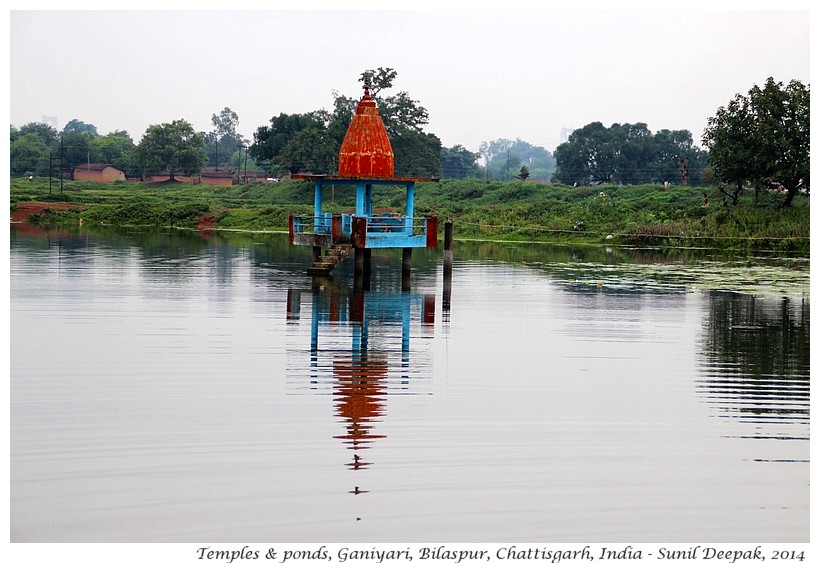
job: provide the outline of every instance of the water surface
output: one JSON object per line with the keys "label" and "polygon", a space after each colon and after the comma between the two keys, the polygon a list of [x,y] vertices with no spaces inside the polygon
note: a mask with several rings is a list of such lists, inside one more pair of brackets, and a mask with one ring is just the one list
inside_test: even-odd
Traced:
{"label": "water surface", "polygon": [[11,375],[11,541],[84,542],[807,542],[809,535],[809,260],[616,249],[456,243],[451,293],[445,294],[440,251],[415,251],[410,291],[402,291],[400,252],[376,251],[368,291],[355,291],[350,264],[343,264],[329,283],[313,284],[305,274],[311,251],[289,247],[283,235],[219,235],[133,230],[28,233],[12,230],[10,259]]}

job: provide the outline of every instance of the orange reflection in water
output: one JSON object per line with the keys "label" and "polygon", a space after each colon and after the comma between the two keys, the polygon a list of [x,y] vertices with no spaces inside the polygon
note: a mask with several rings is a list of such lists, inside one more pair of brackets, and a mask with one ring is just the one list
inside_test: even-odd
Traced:
{"label": "orange reflection in water", "polygon": [[[333,370],[335,378],[334,389],[334,410],[347,432],[333,437],[344,441],[350,449],[357,451],[369,448],[369,443],[377,439],[386,438],[385,434],[373,434],[374,424],[384,415],[387,391],[386,380],[388,372],[388,362],[383,358],[363,357],[359,359],[336,358],[333,363]],[[355,452],[353,461],[347,464],[350,469],[357,470],[365,468],[369,463],[362,460],[359,454]]]}
{"label": "orange reflection in water", "polygon": [[[415,320],[429,331],[436,323],[436,299],[434,295],[403,292],[377,292],[347,291],[335,284],[322,279],[322,283],[315,283],[310,293],[311,315],[311,341],[310,348],[311,364],[315,369],[322,363],[320,359],[324,352],[333,349],[332,372],[333,415],[345,430],[332,438],[342,441],[353,452],[352,460],[345,464],[349,470],[357,471],[367,469],[372,463],[365,460],[363,450],[369,449],[374,441],[388,437],[376,431],[377,425],[387,414],[387,398],[390,391],[390,368],[405,370],[410,366],[411,326]],[[338,334],[341,327],[349,327],[351,340],[349,353],[343,353],[333,344],[326,348],[322,346],[326,326],[328,335]],[[301,291],[288,290],[287,321],[298,323],[301,317]],[[401,343],[390,350],[373,351],[371,337],[379,341],[379,348],[384,348],[385,339]],[[356,485],[350,492],[356,495],[369,492]],[[371,327],[378,327],[378,331],[371,335]]]}

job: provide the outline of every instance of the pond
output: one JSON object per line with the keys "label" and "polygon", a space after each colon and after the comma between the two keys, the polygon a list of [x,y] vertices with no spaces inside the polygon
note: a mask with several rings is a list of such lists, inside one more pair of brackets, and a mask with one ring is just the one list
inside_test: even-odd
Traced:
{"label": "pond", "polygon": [[13,542],[809,542],[809,259],[722,255],[710,252],[464,242],[455,242],[451,284],[444,283],[441,249],[414,250],[410,287],[402,284],[400,251],[374,250],[371,278],[363,291],[355,284],[351,257],[321,284],[305,276],[311,249],[288,247],[286,235],[140,230],[39,231],[12,226],[10,246],[10,535]]}

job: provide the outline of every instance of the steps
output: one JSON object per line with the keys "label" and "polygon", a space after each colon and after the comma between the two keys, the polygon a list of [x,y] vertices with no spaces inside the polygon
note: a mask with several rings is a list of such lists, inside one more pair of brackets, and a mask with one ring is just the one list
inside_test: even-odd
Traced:
{"label": "steps", "polygon": [[307,274],[311,276],[329,276],[332,270],[337,266],[352,252],[353,248],[351,244],[336,244],[326,250],[325,254],[319,257],[307,270]]}

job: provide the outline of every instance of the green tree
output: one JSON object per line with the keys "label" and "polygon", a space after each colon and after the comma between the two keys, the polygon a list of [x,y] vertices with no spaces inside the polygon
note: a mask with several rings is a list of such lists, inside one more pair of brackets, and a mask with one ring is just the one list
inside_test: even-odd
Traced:
{"label": "green tree", "polygon": [[109,164],[125,172],[129,176],[134,176],[139,174],[139,162],[136,151],[136,146],[129,134],[125,131],[118,130],[107,135],[97,137],[91,140],[90,145],[92,151],[96,156],[98,161],[102,163]]}
{"label": "green tree", "polygon": [[72,119],[63,127],[63,132],[74,132],[85,133],[89,134],[92,138],[99,136],[97,129],[93,124],[87,124],[80,120],[76,119]]}
{"label": "green tree", "polygon": [[530,174],[528,167],[526,165],[522,165],[518,175],[515,176],[515,178],[524,181],[526,181]]}
{"label": "green tree", "polygon": [[[249,153],[258,164],[273,174],[283,170],[294,172],[336,173],[338,153],[360,98],[345,97],[334,91],[333,109],[332,113],[323,109],[303,114],[284,114],[271,118],[270,125],[257,128]],[[397,73],[392,69],[380,68],[363,72],[359,80],[368,87],[376,102],[394,151],[396,175],[423,175],[436,176],[440,174],[441,142],[435,135],[422,131],[428,120],[427,110],[422,107],[405,92],[385,97],[383,91],[392,87]]]}
{"label": "green tree", "polygon": [[718,108],[715,116],[709,118],[702,140],[709,149],[709,161],[718,179],[734,186],[733,201],[737,202],[737,195],[745,185],[758,185],[785,190],[786,196],[781,207],[789,207],[795,195],[801,190],[808,192],[810,179],[810,87],[794,79],[786,86],[769,77],[762,88],[755,84],[746,96],[738,94],[725,106]]}
{"label": "green tree", "polygon": [[553,177],[558,182],[569,185],[584,185],[591,182],[608,180],[608,171],[607,154],[605,149],[606,129],[601,122],[592,122],[579,129],[574,130],[568,141],[559,145],[555,150],[556,166],[556,171]]}
{"label": "green tree", "polygon": [[317,127],[308,127],[297,132],[283,148],[276,159],[276,163],[292,172],[305,172],[335,170],[336,162],[338,155],[338,145],[330,137],[324,129]]}
{"label": "green tree", "polygon": [[394,172],[396,176],[439,177],[441,173],[441,141],[437,136],[410,128],[396,127],[393,135],[390,139],[394,154]]}
{"label": "green tree", "polygon": [[223,162],[231,162],[233,156],[243,144],[244,140],[237,130],[239,119],[238,115],[228,107],[224,107],[219,114],[212,114],[211,120],[214,130],[204,135],[206,148],[208,154],[209,162],[213,162],[216,167]]}
{"label": "green tree", "polygon": [[[437,176],[441,174],[441,141],[433,134],[424,132],[423,128],[429,121],[428,111],[415,100],[404,90],[389,96],[384,95],[383,91],[393,88],[393,83],[398,74],[394,69],[381,67],[377,69],[364,71],[360,76],[359,80],[370,92],[377,105],[379,113],[387,131],[395,157],[395,174],[400,175]],[[359,99],[344,97],[335,92],[333,121],[329,128],[337,132],[347,129]]]}
{"label": "green tree", "polygon": [[64,130],[60,135],[62,156],[63,160],[63,169],[67,171],[73,171],[78,165],[93,162],[98,162],[98,157],[96,153],[92,153],[91,141],[95,138],[89,131],[73,130],[68,131]]}
{"label": "green tree", "polygon": [[48,147],[55,148],[59,143],[59,138],[57,130],[45,123],[37,122],[31,122],[20,127],[19,135],[22,136],[32,133],[36,134]]}
{"label": "green tree", "polygon": [[29,133],[18,137],[15,141],[10,144],[10,175],[18,177],[25,174],[47,175],[47,166],[44,174],[40,166],[41,162],[45,159],[47,161],[49,157],[50,149],[36,133]]}
{"label": "green tree", "polygon": [[492,141],[482,142],[479,149],[479,153],[485,163],[487,179],[508,180],[515,177],[515,171],[520,169],[521,165],[526,165],[531,177],[546,180],[551,177],[555,166],[555,160],[552,154],[543,147],[535,146],[519,138],[512,140],[502,138]]}
{"label": "green tree", "polygon": [[182,120],[176,120],[170,123],[149,126],[137,147],[140,164],[144,173],[152,173],[167,171],[172,181],[177,173],[188,175],[199,173],[207,162],[207,154],[204,147],[204,139],[202,134],[195,131],[189,122]]}
{"label": "green tree", "polygon": [[459,179],[480,177],[481,172],[477,162],[479,155],[469,151],[461,145],[456,145],[451,148],[442,147],[441,152],[441,175],[445,178],[454,178]]}
{"label": "green tree", "polygon": [[[271,118],[269,126],[258,127],[254,135],[254,142],[249,149],[250,154],[258,163],[266,163],[272,173],[282,170],[297,172],[310,170],[317,173],[333,171],[328,165],[333,165],[323,156],[326,152],[328,142],[332,145],[331,153],[337,156],[340,143],[336,144],[334,139],[326,138],[329,116],[326,111],[320,110],[305,114],[284,114]],[[309,148],[300,146],[309,140],[321,139],[321,148],[317,148],[316,155],[309,155]],[[292,141],[295,146],[287,147]]]}
{"label": "green tree", "polygon": [[690,176],[696,183],[700,183],[700,174],[705,164],[705,153],[692,145],[691,133],[685,130],[675,131],[663,130],[654,136],[645,123],[627,124],[614,124],[608,129],[599,122],[593,122],[573,132],[568,141],[558,146],[555,151],[556,169],[553,178],[558,182],[570,185],[609,182],[632,184],[672,181],[679,176],[679,162],[684,161],[689,164]]}
{"label": "green tree", "polygon": [[653,169],[653,177],[654,181],[674,183],[680,181],[680,171],[679,164],[682,159],[688,158],[690,162],[690,168],[695,174],[695,183],[704,183],[705,179],[701,176],[706,163],[706,152],[694,147],[691,132],[684,130],[671,131],[663,128],[654,135],[655,151],[655,159]]}

